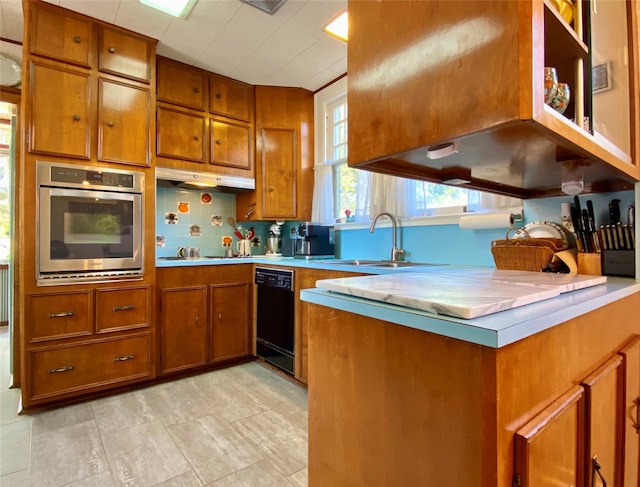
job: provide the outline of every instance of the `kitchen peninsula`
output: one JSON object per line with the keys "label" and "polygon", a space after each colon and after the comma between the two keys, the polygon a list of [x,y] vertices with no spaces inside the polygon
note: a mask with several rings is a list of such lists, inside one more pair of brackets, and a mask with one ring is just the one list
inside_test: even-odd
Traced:
{"label": "kitchen peninsula", "polygon": [[309,486],[445,485],[450,486],[577,485],[591,472],[591,457],[596,454],[606,478],[616,479],[613,485],[637,485],[638,437],[628,411],[634,411],[640,385],[640,318],[640,282],[609,277],[607,283],[571,292],[536,303],[468,321],[322,289],[303,290],[301,299],[308,302],[314,317],[309,332]]}

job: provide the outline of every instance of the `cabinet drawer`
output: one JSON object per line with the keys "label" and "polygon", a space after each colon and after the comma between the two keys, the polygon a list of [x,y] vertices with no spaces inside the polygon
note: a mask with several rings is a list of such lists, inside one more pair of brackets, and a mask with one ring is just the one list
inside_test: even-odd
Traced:
{"label": "cabinet drawer", "polygon": [[74,337],[92,334],[92,295],[91,290],[61,293],[33,295],[28,296],[26,327],[30,342]]}
{"label": "cabinet drawer", "polygon": [[96,330],[98,333],[114,331],[125,329],[145,327],[149,325],[148,309],[149,307],[149,291],[148,287],[138,287],[134,288],[97,289],[96,293]]}
{"label": "cabinet drawer", "polygon": [[148,335],[73,346],[67,346],[30,352],[31,366],[31,398],[35,400],[109,384],[148,377],[150,373],[150,340]]}
{"label": "cabinet drawer", "polygon": [[85,67],[91,67],[91,22],[88,18],[51,6],[44,2],[32,2],[32,12],[30,28],[28,32],[31,37],[31,53],[44,56]]}
{"label": "cabinet drawer", "polygon": [[99,70],[131,79],[148,83],[151,78],[151,63],[153,51],[151,40],[135,34],[100,25],[99,44]]}

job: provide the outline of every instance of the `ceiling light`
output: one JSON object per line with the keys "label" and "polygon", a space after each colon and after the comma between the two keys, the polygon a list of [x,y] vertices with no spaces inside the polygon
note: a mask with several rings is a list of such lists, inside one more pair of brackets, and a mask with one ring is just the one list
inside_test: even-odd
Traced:
{"label": "ceiling light", "polygon": [[197,0],[138,0],[143,4],[178,18],[184,19],[188,16],[196,1]]}
{"label": "ceiling light", "polygon": [[327,24],[322,30],[346,42],[348,39],[348,12],[344,11],[337,17]]}

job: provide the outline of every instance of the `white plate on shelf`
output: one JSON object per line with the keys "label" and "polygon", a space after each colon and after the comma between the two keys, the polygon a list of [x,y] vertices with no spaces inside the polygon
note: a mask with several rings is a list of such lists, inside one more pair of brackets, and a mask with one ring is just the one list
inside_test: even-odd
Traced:
{"label": "white plate on shelf", "polygon": [[552,222],[544,221],[537,221],[524,225],[526,226],[520,228],[514,233],[513,238],[525,238],[528,236],[532,238],[557,238],[563,240],[563,242],[567,243],[567,237],[565,232],[560,225]]}

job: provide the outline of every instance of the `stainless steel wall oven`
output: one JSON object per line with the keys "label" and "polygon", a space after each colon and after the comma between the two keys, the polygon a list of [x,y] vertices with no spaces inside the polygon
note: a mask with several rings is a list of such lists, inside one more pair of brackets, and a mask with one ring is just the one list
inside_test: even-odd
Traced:
{"label": "stainless steel wall oven", "polygon": [[39,285],[64,284],[78,281],[110,279],[143,276],[143,203],[144,173],[140,172],[41,161],[37,161],[38,244],[37,251],[37,277]]}

